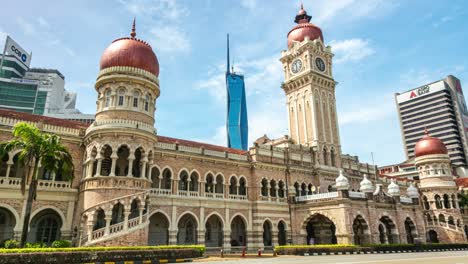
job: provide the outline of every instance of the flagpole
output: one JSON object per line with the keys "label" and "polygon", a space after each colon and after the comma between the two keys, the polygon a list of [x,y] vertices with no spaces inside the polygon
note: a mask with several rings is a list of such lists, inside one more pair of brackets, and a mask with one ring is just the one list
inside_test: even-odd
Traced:
{"label": "flagpole", "polygon": [[4,50],[3,51],[2,56],[2,60],[0,66],[0,74],[2,74],[3,66],[4,63],[6,50],[9,36],[7,35],[5,42]]}

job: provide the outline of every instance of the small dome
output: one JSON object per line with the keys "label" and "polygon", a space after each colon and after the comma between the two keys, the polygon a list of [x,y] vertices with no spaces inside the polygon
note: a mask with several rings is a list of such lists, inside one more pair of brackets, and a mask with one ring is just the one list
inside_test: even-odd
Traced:
{"label": "small dome", "polygon": [[336,179],[335,181],[336,183],[336,189],[339,190],[348,190],[349,188],[349,181],[343,174],[343,170],[340,170],[340,174],[339,175]]}
{"label": "small dome", "polygon": [[310,23],[311,18],[303,8],[301,4],[301,8],[296,16],[295,21],[299,25],[297,25],[289,32],[287,36],[288,40],[288,47],[292,46],[293,41],[302,42],[307,36],[310,40],[314,40],[319,38],[323,41],[323,36],[322,32],[320,28]]}
{"label": "small dome", "polygon": [[407,189],[407,196],[410,198],[419,198],[419,193],[418,189],[414,186],[412,182],[411,182],[409,187]]}
{"label": "small dome", "polygon": [[424,156],[425,155],[442,154],[446,154],[449,152],[448,151],[445,145],[440,139],[433,137],[430,136],[427,130],[425,130],[425,135],[416,143],[414,152],[416,157]]}
{"label": "small dome", "polygon": [[372,193],[374,190],[373,184],[372,183],[368,178],[366,174],[365,174],[363,179],[360,183],[360,188],[359,190],[364,193]]}
{"label": "small dome", "polygon": [[394,179],[392,179],[390,184],[388,186],[388,194],[391,196],[400,196],[400,189],[398,185],[396,184]]}
{"label": "small dome", "polygon": [[147,71],[158,77],[159,73],[159,63],[157,58],[150,45],[142,40],[135,38],[136,34],[135,29],[135,21],[134,21],[131,34],[131,37],[120,38],[113,41],[105,50],[102,55],[100,62],[100,70],[111,67],[118,66],[125,66],[137,68]]}

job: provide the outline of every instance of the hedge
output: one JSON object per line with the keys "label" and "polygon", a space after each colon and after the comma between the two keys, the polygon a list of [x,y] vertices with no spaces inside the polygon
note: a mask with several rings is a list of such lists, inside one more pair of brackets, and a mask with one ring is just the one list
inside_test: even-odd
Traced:
{"label": "hedge", "polygon": [[29,264],[80,263],[107,262],[143,261],[147,260],[170,259],[184,259],[201,257],[205,250],[204,246],[195,245],[197,246],[158,246],[124,247],[93,247],[71,248],[36,248],[6,249],[0,250],[0,264],[19,263]]}
{"label": "hedge", "polygon": [[437,250],[462,249],[468,249],[468,243],[461,243],[457,244],[374,244],[361,246],[353,245],[335,244],[337,245],[299,245],[275,246],[275,252],[280,255],[300,255],[318,253],[322,254],[341,253],[377,252],[396,251],[414,251]]}

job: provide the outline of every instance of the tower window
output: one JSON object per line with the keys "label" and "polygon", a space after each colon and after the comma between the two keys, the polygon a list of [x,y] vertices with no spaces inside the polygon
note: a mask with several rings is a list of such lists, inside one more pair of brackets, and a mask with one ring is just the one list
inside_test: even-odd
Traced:
{"label": "tower window", "polygon": [[111,92],[109,89],[107,92],[106,90],[105,99],[105,107],[109,107],[111,98]]}
{"label": "tower window", "polygon": [[125,92],[124,90],[120,90],[119,93],[118,102],[118,106],[123,106],[124,102],[124,96]]}
{"label": "tower window", "polygon": [[138,108],[138,103],[139,93],[137,92],[135,92],[133,96],[133,107]]}
{"label": "tower window", "polygon": [[147,94],[146,96],[145,103],[144,109],[145,107],[145,111],[149,111],[149,104],[150,98]]}

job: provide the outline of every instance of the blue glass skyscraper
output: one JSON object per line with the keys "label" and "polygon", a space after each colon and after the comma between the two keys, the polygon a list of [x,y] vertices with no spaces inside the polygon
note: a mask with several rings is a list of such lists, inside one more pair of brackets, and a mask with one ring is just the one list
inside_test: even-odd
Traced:
{"label": "blue glass skyscraper", "polygon": [[227,133],[228,147],[238,149],[247,150],[248,146],[248,126],[247,111],[245,89],[244,76],[230,71],[229,44],[229,34],[227,37],[227,64],[226,77],[227,99],[227,125],[226,123]]}

